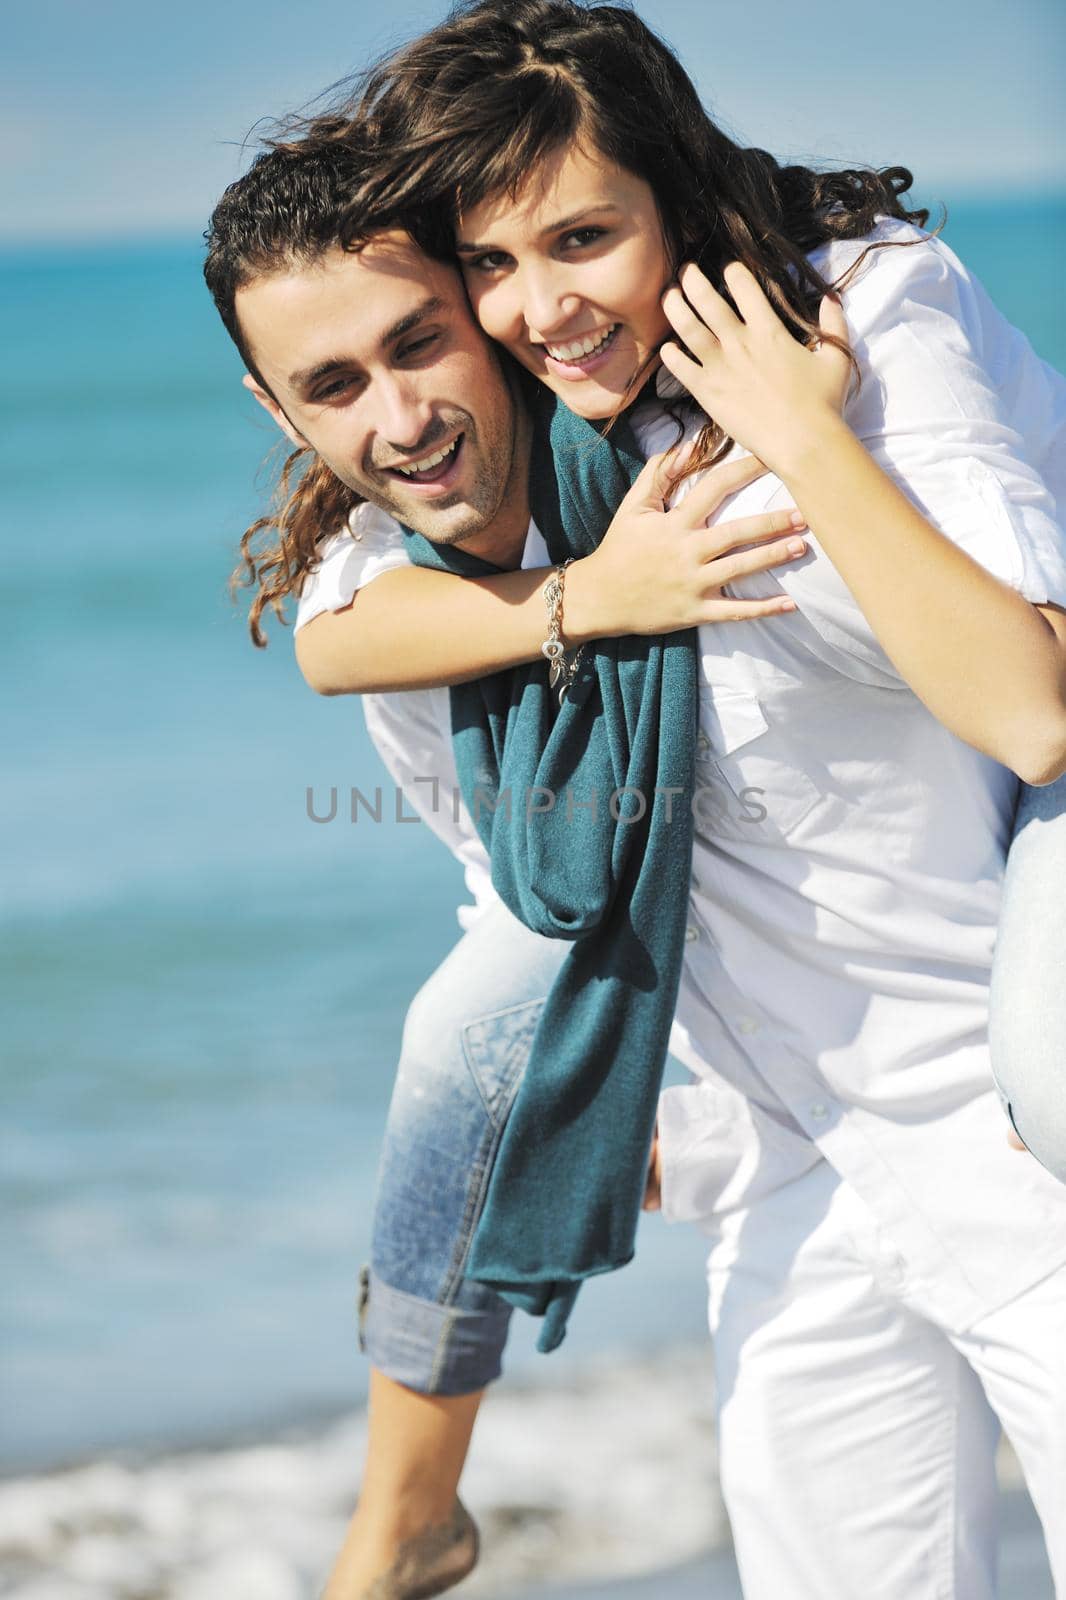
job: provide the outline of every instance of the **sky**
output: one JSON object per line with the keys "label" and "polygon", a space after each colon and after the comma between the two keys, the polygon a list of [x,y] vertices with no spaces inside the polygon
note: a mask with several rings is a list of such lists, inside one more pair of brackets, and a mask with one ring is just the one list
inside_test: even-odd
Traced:
{"label": "sky", "polygon": [[[220,191],[248,165],[256,122],[304,106],[331,84],[445,15],[446,0],[303,0],[183,0],[180,5],[145,4],[143,0],[35,0],[6,8],[0,84],[0,242],[200,232]],[[918,196],[950,200],[965,193],[1066,190],[1066,5],[1054,0],[895,0],[891,7],[862,0],[757,0],[744,6],[712,0],[639,0],[640,14],[675,46],[715,115],[734,135],[783,155],[877,165],[902,162],[916,172]]]}

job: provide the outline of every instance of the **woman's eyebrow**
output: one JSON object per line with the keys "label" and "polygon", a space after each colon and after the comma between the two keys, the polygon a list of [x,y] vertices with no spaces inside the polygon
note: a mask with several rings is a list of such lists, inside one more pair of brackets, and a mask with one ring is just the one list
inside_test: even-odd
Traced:
{"label": "woman's eyebrow", "polygon": [[570,215],[547,224],[541,231],[543,235],[566,230],[573,227],[580,222],[585,221],[594,216],[609,212],[615,212],[619,209],[614,203],[606,201],[586,205]]}
{"label": "woman's eyebrow", "polygon": [[[601,202],[587,205],[567,217],[555,220],[545,225],[540,231],[542,237],[574,227],[578,223],[605,213],[616,213],[620,207],[611,202]],[[494,247],[490,244],[457,241],[455,247],[456,253],[460,255],[487,252]]]}

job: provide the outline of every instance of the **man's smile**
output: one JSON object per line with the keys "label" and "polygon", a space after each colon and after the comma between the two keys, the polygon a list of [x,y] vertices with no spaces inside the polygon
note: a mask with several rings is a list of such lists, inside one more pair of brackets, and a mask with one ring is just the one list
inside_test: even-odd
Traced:
{"label": "man's smile", "polygon": [[466,437],[465,432],[459,432],[447,443],[405,464],[398,464],[381,469],[405,487],[435,493],[453,488],[463,460],[463,448]]}

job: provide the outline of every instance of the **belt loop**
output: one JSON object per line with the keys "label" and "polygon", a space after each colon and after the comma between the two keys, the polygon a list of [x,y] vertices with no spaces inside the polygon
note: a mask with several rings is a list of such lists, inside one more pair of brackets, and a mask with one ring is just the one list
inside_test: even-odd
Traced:
{"label": "belt loop", "polygon": [[370,1288],[370,1265],[365,1265],[360,1269],[357,1303],[358,1335],[360,1352],[366,1354],[366,1325]]}

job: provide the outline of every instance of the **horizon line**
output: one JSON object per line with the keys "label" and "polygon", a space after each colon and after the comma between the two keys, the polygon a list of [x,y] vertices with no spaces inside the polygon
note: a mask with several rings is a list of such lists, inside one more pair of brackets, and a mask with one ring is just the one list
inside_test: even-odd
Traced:
{"label": "horizon line", "polygon": [[[19,252],[63,244],[71,253],[123,245],[202,245],[206,219],[177,218],[147,223],[117,222],[87,232],[82,228],[72,249],[69,218],[63,224],[22,230],[0,227],[0,250]],[[1030,179],[994,186],[968,181],[916,185],[907,195],[913,205],[947,206],[949,212],[956,205],[971,207],[984,202],[990,207],[1006,203],[1027,204],[1066,204],[1066,181],[1065,177],[1051,181]],[[949,201],[939,190],[950,190],[952,197]]]}

